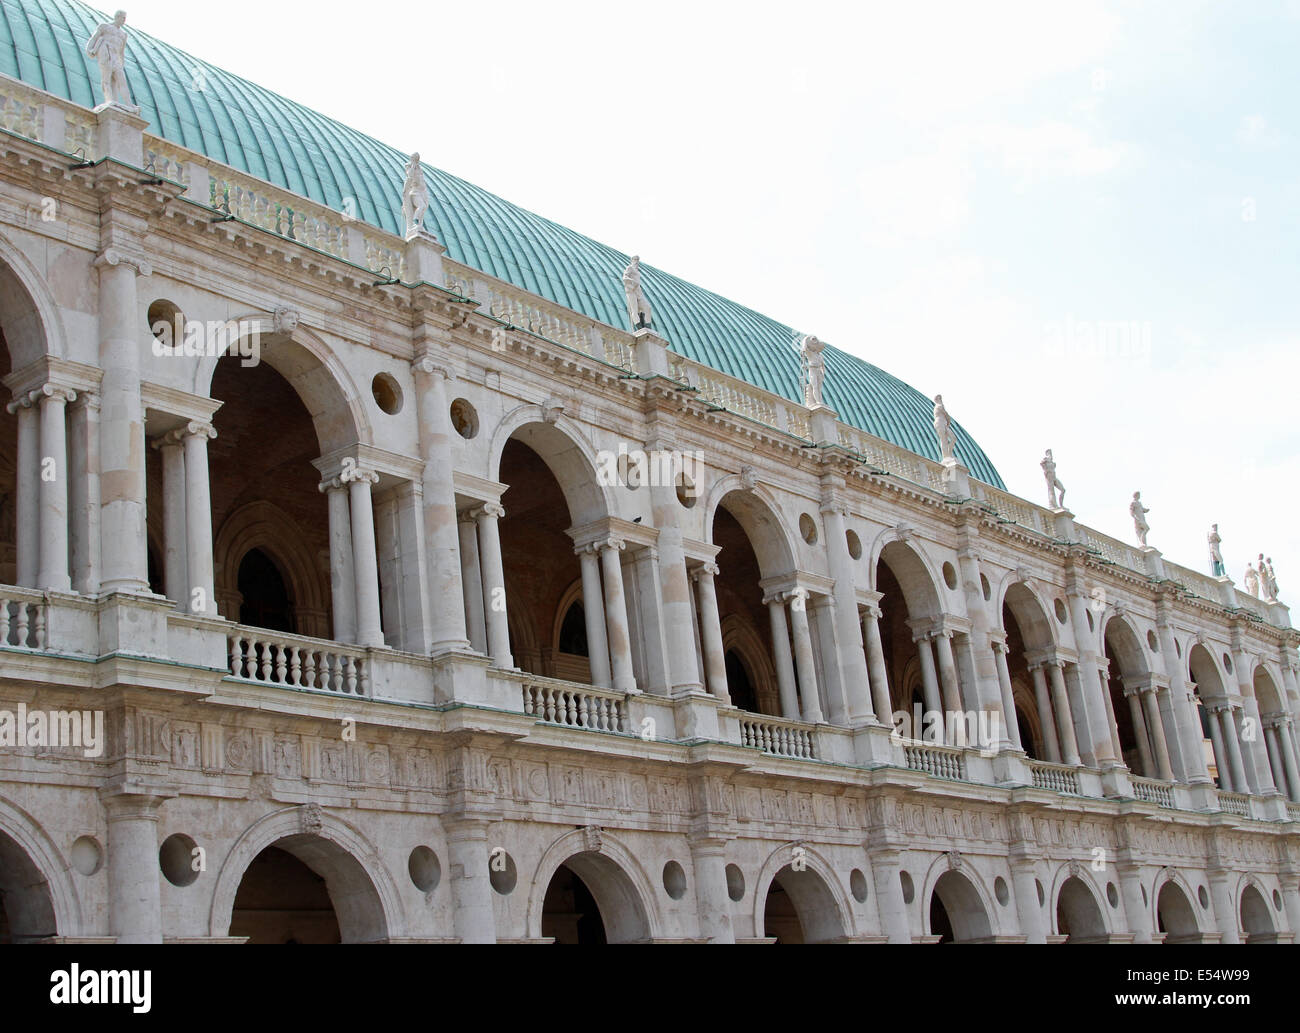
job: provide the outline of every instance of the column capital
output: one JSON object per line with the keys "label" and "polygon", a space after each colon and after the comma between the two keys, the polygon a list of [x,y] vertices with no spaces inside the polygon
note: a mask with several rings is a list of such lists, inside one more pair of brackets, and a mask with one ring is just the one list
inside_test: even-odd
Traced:
{"label": "column capital", "polygon": [[182,447],[184,439],[184,433],[182,429],[178,428],[166,432],[154,438],[150,442],[150,447],[160,450],[167,448],[178,448]]}
{"label": "column capital", "polygon": [[847,517],[848,513],[848,505],[837,493],[823,494],[818,511],[823,515],[828,515],[837,514],[843,517]]}
{"label": "column capital", "polygon": [[74,389],[52,382],[45,382],[35,389],[29,392],[29,404],[38,405],[46,399],[56,399],[68,403],[76,400],[77,394]]}
{"label": "column capital", "polygon": [[449,382],[456,378],[448,367],[428,355],[422,355],[411,362],[412,373],[416,375],[440,375],[444,381]]}
{"label": "column capital", "polygon": [[603,551],[611,550],[616,551],[620,551],[626,548],[626,541],[615,536],[611,536],[594,543]]}
{"label": "column capital", "polygon": [[99,268],[104,266],[115,267],[121,265],[135,269],[138,274],[147,277],[152,275],[152,264],[142,255],[125,251],[119,248],[111,246],[102,250],[92,262],[92,267]]}
{"label": "column capital", "polygon": [[6,404],[7,413],[14,414],[21,409],[33,408],[36,403],[35,392],[24,392]]}
{"label": "column capital", "polygon": [[862,605],[862,611],[863,617],[876,621],[880,620],[883,615],[883,609],[876,603],[867,603]]}
{"label": "column capital", "polygon": [[322,493],[327,493],[333,491],[343,491],[346,487],[340,477],[336,476],[334,477],[325,479],[318,484],[318,490]]}
{"label": "column capital", "polygon": [[471,512],[474,518],[480,520],[487,518],[501,519],[505,514],[505,508],[498,502],[493,502],[489,501],[478,507]]}
{"label": "column capital", "polygon": [[690,575],[692,579],[698,581],[702,576],[715,577],[720,573],[720,568],[716,563],[710,562],[703,562],[690,571]]}
{"label": "column capital", "polygon": [[213,440],[218,436],[214,426],[210,421],[192,420],[185,425],[181,435],[186,438],[195,437],[202,437],[208,440]]}
{"label": "column capital", "polygon": [[339,475],[338,479],[344,484],[359,483],[376,484],[379,480],[378,472],[360,465],[345,464]]}

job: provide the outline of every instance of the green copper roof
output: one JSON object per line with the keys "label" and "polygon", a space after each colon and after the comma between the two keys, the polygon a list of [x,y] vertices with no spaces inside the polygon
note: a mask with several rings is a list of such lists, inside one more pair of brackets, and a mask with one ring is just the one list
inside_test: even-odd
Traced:
{"label": "green copper roof", "polygon": [[[127,79],[152,133],[257,177],[395,233],[401,230],[401,196],[406,155],[358,131],[195,58],[138,30],[128,19]],[[432,197],[425,224],[446,246],[449,257],[608,324],[628,327],[621,276],[629,257],[437,169],[426,167]],[[678,353],[790,399],[801,400],[800,363],[794,330],[747,308],[643,263],[642,282],[653,308],[655,327]],[[98,64],[83,51],[96,26],[109,18],[76,0],[0,0],[0,72],[89,108],[101,101]],[[827,344],[824,398],[844,421],[931,459],[938,459],[929,398],[872,365]],[[957,452],[976,477],[1002,488],[1002,481],[986,454],[956,423]]]}

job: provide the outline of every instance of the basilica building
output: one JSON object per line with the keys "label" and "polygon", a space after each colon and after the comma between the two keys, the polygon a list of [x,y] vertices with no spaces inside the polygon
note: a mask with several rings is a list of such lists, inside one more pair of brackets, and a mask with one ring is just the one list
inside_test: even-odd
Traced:
{"label": "basilica building", "polygon": [[1200,557],[1183,566],[1148,544],[1136,498],[1137,545],[1076,523],[1051,466],[1041,500],[1008,494],[994,464],[942,404],[863,360],[532,213],[73,0],[0,0],[0,738],[0,942],[890,942],[1290,942],[1300,929],[1299,636],[1266,572],[1252,594]]}

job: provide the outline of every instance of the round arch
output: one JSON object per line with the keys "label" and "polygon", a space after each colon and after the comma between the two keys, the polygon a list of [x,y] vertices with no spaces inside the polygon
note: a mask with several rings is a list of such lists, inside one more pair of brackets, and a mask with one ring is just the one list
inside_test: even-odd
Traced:
{"label": "round arch", "polygon": [[[214,540],[215,591],[219,602],[235,598],[238,593],[238,574],[240,562],[253,549],[260,549],[275,563],[285,581],[297,612],[325,612],[331,604],[327,597],[329,586],[318,567],[315,556],[305,545],[293,520],[282,510],[271,502],[260,500],[240,506],[224,521]],[[238,620],[238,614],[224,614],[229,620]],[[300,634],[312,633],[300,628]]]}
{"label": "round arch", "polygon": [[1066,866],[1057,876],[1057,883],[1053,891],[1053,899],[1057,902],[1053,913],[1056,933],[1068,935],[1067,943],[1107,943],[1109,932],[1106,919],[1106,910],[1101,903],[1101,897],[1086,875],[1081,870],[1077,874]]}
{"label": "round arch", "polygon": [[[31,815],[0,797],[0,871],[16,871],[19,885],[12,887],[0,884],[0,891],[5,893],[6,901],[21,897],[25,922],[34,934],[83,935],[85,931],[81,902],[73,881],[72,870],[53,841]],[[15,916],[10,910],[9,919],[12,928]]]}
{"label": "round arch", "polygon": [[558,483],[569,510],[569,519],[576,528],[609,516],[617,515],[611,488],[600,484],[597,475],[598,464],[596,450],[584,437],[578,424],[563,414],[550,421],[540,404],[523,404],[507,413],[494,430],[488,452],[488,479],[499,482],[502,458],[507,442],[514,438],[529,447],[543,462]]}
{"label": "round arch", "polygon": [[[275,331],[270,317],[254,312],[231,321],[252,323],[259,340],[259,362],[264,362],[284,378],[299,397],[311,418],[322,456],[359,443],[372,443],[372,429],[361,392],[333,351],[320,337],[300,325],[291,333]],[[208,398],[217,365],[226,355],[205,355],[199,359],[195,370],[194,391]],[[233,356],[226,361],[243,362]]]}
{"label": "round arch", "polygon": [[768,708],[764,713],[779,714],[779,700],[775,670],[769,652],[760,636],[749,623],[732,614],[721,622],[724,655],[734,649],[748,673],[761,707],[764,703]]}
{"label": "round arch", "polygon": [[930,886],[921,899],[926,902],[924,914],[925,927],[931,934],[929,910],[935,897],[939,899],[950,921],[955,942],[979,942],[991,939],[994,934],[992,915],[993,911],[988,897],[975,874],[964,864],[960,869],[950,867],[945,858],[940,857],[932,866],[928,879]]}
{"label": "round arch", "polygon": [[759,935],[765,927],[765,916],[768,897],[774,883],[779,884],[789,897],[799,918],[805,943],[828,942],[854,936],[853,911],[830,863],[815,850],[801,844],[803,853],[799,856],[804,868],[800,871],[793,870],[792,844],[786,844],[773,851],[764,862],[755,879],[753,928]]}
{"label": "round arch", "polygon": [[1255,669],[1252,681],[1256,701],[1262,716],[1270,714],[1287,712],[1283,703],[1284,693],[1279,687],[1279,682],[1267,665],[1261,662]]}
{"label": "round arch", "polygon": [[618,840],[602,829],[596,837],[588,829],[576,829],[562,835],[551,844],[538,862],[528,898],[526,925],[529,938],[541,939],[545,896],[552,880],[561,865],[569,868],[587,887],[599,908],[609,943],[652,941],[662,935],[658,917],[653,908],[654,894],[651,881],[635,856]]}
{"label": "round arch", "polygon": [[1178,873],[1164,869],[1163,878],[1158,877],[1153,890],[1151,904],[1151,915],[1154,929],[1158,932],[1164,926],[1165,943],[1190,943],[1201,942],[1202,932],[1193,902],[1196,896]]}
{"label": "round arch", "polygon": [[794,540],[780,515],[781,511],[778,501],[771,491],[761,484],[747,490],[738,474],[721,479],[712,485],[706,499],[704,522],[708,544],[714,544],[714,527],[718,510],[724,507],[743,529],[755,553],[762,578],[779,577],[793,572],[797,566]]}
{"label": "round arch", "polygon": [[46,356],[67,357],[66,333],[58,306],[45,279],[23,252],[4,235],[0,233],[0,310],[5,312],[4,334],[11,361],[11,372],[16,371]]}
{"label": "round arch", "polygon": [[291,854],[325,880],[344,943],[383,941],[400,934],[407,927],[396,883],[379,858],[377,849],[353,826],[313,806],[309,811],[301,807],[289,807],[266,815],[247,828],[229,850],[217,874],[209,917],[210,935],[225,937],[231,925],[236,894],[250,864],[266,847],[274,846]]}
{"label": "round arch", "polygon": [[1187,652],[1188,673],[1191,681],[1195,682],[1202,700],[1209,701],[1225,698],[1227,681],[1219,660],[1210,649],[1200,642],[1195,642]]}
{"label": "round arch", "polygon": [[1005,577],[999,587],[996,613],[1000,619],[1005,609],[1011,612],[1019,628],[1027,650],[1056,649],[1059,645],[1058,625],[1050,616],[1052,608],[1046,603],[1036,584],[1030,579],[1022,576],[1013,571]]}
{"label": "round arch", "polygon": [[1241,890],[1238,910],[1240,925],[1246,943],[1270,943],[1276,941],[1277,928],[1274,922],[1271,909],[1267,901],[1268,895],[1253,876],[1248,876]]}
{"label": "round arch", "polygon": [[943,612],[942,595],[939,587],[941,582],[935,566],[921,546],[909,536],[891,528],[881,533],[873,543],[869,571],[872,590],[878,590],[879,567],[882,562],[887,565],[901,589],[911,619],[935,617]]}
{"label": "round arch", "polygon": [[1150,673],[1150,666],[1141,643],[1141,637],[1129,618],[1125,615],[1113,614],[1106,621],[1103,629],[1102,638],[1103,645],[1111,649],[1120,667],[1119,672],[1111,672],[1113,676],[1124,678],[1143,676]]}

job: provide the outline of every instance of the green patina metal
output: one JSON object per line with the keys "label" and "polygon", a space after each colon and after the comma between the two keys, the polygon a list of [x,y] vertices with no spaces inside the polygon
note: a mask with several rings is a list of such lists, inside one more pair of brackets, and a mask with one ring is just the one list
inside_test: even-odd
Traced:
{"label": "green patina metal", "polygon": [[[397,234],[401,229],[401,195],[406,155],[364,134],[165,44],[128,23],[127,79],[152,133],[258,178]],[[449,257],[610,325],[627,327],[621,275],[629,256],[521,208],[441,170],[425,166],[432,199],[424,222],[446,247]],[[797,335],[791,327],[643,263],[643,283],[653,305],[656,328],[679,354],[792,400],[802,399]],[[98,65],[83,52],[95,26],[109,17],[75,0],[0,0],[0,72],[88,108],[101,101]],[[824,399],[847,423],[937,461],[931,401],[912,387],[868,363],[827,344]],[[994,465],[966,431],[954,423],[958,454],[978,479],[1004,487]]]}

